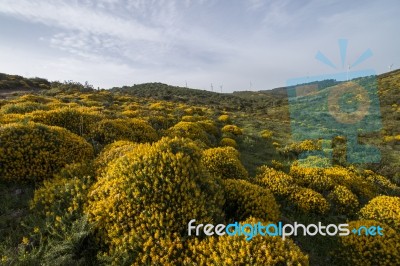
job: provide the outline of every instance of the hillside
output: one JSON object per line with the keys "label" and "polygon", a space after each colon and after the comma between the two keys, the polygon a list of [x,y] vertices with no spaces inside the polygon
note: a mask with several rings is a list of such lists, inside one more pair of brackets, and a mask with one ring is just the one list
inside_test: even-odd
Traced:
{"label": "hillside", "polygon": [[[75,82],[50,82],[41,78],[30,79],[4,74],[0,75],[2,98],[0,102],[0,199],[0,258],[4,265],[167,265],[203,265],[224,264],[239,258],[244,264],[307,265],[376,265],[382,260],[391,265],[400,264],[400,255],[396,246],[399,241],[400,220],[397,215],[400,211],[400,69],[379,76],[356,79],[346,83],[329,80],[300,85],[304,94],[297,93],[297,87],[279,88],[268,91],[219,93],[152,83],[98,90],[89,85]],[[258,221],[272,223],[336,224],[349,223],[354,229],[364,225],[383,226],[386,236],[380,238],[349,236],[291,236],[282,242],[280,238],[258,235],[247,241],[243,236],[188,236],[188,222],[193,219],[198,223],[228,224],[235,222],[254,224]],[[347,124],[336,121],[328,100],[336,87],[359,85],[368,91],[370,109],[364,119]],[[353,149],[355,136],[358,144],[370,144],[380,149],[381,159],[378,163],[362,162],[368,152]],[[366,97],[360,90],[342,99],[345,113],[352,113],[363,104]],[[348,162],[349,150],[358,162]],[[300,154],[312,154],[306,158],[299,158]],[[375,250],[376,245],[387,248]]]}

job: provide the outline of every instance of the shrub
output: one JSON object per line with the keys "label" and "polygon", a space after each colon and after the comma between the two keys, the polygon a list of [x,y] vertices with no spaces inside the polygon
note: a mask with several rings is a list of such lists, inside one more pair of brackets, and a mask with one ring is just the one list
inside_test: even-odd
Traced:
{"label": "shrub", "polygon": [[25,124],[8,124],[0,127],[0,141],[1,145],[0,150],[0,175],[3,179],[11,181],[37,181],[51,177],[53,173],[57,171],[67,164],[81,161],[93,158],[93,147],[82,138],[60,127],[52,127],[40,124],[30,122]]}
{"label": "shrub", "polygon": [[334,253],[334,258],[338,265],[364,265],[368,266],[377,265],[400,265],[400,238],[398,233],[388,226],[373,220],[360,220],[350,222],[349,225],[350,230],[364,226],[368,227],[373,226],[382,226],[384,235],[382,236],[378,235],[374,236],[366,236],[364,232],[360,235],[350,233],[349,235],[339,237],[339,248]]}
{"label": "shrub", "polygon": [[241,135],[243,134],[242,129],[241,129],[235,125],[225,125],[222,129],[221,131],[224,133],[230,133],[236,136]]}
{"label": "shrub", "polygon": [[138,144],[136,149],[117,160],[107,168],[105,175],[93,186],[89,195],[88,205],[86,210],[89,220],[95,227],[99,238],[108,248],[107,255],[117,258],[116,264],[121,264],[121,259],[126,258],[129,263],[143,264],[143,259],[148,264],[153,264],[158,251],[166,252],[167,246],[172,242],[179,246],[179,237],[187,235],[186,228],[181,226],[192,219],[202,222],[218,221],[222,219],[223,191],[218,178],[212,177],[200,165],[201,152],[193,142],[187,139],[172,139],[164,138],[152,145],[148,144]]}
{"label": "shrub", "polygon": [[323,192],[333,189],[335,184],[333,180],[328,176],[324,174],[324,169],[320,168],[316,168],[302,167],[293,164],[290,169],[290,174],[293,178],[296,183],[301,186],[307,187],[322,193]]}
{"label": "shrub", "polygon": [[226,124],[227,124],[231,123],[231,119],[230,119],[229,115],[223,114],[224,115],[220,115],[218,118],[218,121],[222,122]]}
{"label": "shrub", "polygon": [[202,157],[202,163],[209,172],[213,175],[224,178],[241,179],[248,179],[248,172],[244,167],[239,159],[239,152],[235,149],[231,147],[218,147],[205,150]]}
{"label": "shrub", "polygon": [[269,130],[263,130],[261,133],[261,137],[264,139],[268,140],[272,138],[273,134],[273,132]]}
{"label": "shrub", "polygon": [[302,187],[298,187],[291,192],[290,196],[289,194],[288,200],[294,205],[302,212],[307,213],[313,213],[322,214],[326,213],[329,209],[329,204],[325,198],[319,193],[311,189]]}
{"label": "shrub", "polygon": [[158,137],[156,131],[146,122],[142,120],[136,119],[105,119],[95,124],[91,131],[91,137],[96,141],[103,144],[108,144],[119,140],[123,140],[137,142],[141,143],[146,142],[151,142],[156,141]]}
{"label": "shrub", "polygon": [[226,202],[224,208],[226,214],[228,219],[236,221],[242,221],[250,217],[252,217],[270,221],[277,222],[280,215],[279,208],[272,193],[267,189],[254,184],[252,184],[244,180],[227,179],[223,181]]}
{"label": "shrub", "polygon": [[285,173],[266,166],[262,166],[259,170],[260,173],[257,175],[256,179],[259,184],[271,190],[275,196],[280,198],[284,198],[288,196],[296,187],[293,178]]}
{"label": "shrub", "polygon": [[395,195],[400,196],[400,188],[385,177],[377,174],[372,171],[368,170],[363,171],[363,176],[367,181],[371,183],[378,193],[382,194],[391,195]]}
{"label": "shrub", "polygon": [[[220,237],[210,236],[201,241],[197,238],[190,241],[188,247],[189,251],[184,264],[191,265],[308,265],[308,256],[302,253],[299,247],[290,239],[285,239],[285,241],[278,237],[262,236],[258,235],[247,241],[245,235],[237,236],[229,236],[225,235]],[[242,223],[256,224],[258,222],[254,219],[249,219]]]}
{"label": "shrub", "polygon": [[50,108],[44,104],[35,102],[20,102],[18,103],[11,103],[3,105],[0,110],[0,113],[5,114],[23,114],[32,112],[38,110],[47,110]]}
{"label": "shrub", "polygon": [[235,140],[230,138],[222,138],[221,142],[220,140],[220,145],[223,146],[227,146],[235,148],[237,147],[237,144]]}
{"label": "shrub", "polygon": [[137,144],[134,143],[129,141],[116,141],[111,144],[107,145],[96,158],[95,161],[95,165],[97,176],[99,177],[110,163],[115,160],[132,151],[136,148]]}
{"label": "shrub", "polygon": [[379,221],[388,225],[395,230],[400,231],[400,197],[384,196],[378,196],[372,200],[360,210],[360,219],[368,219],[375,220]]}
{"label": "shrub", "polygon": [[103,117],[102,115],[87,108],[63,108],[49,111],[40,111],[32,113],[32,121],[45,124],[47,125],[63,127],[78,135],[83,136],[88,134],[92,125],[101,120]]}
{"label": "shrub", "polygon": [[206,132],[204,130],[198,123],[194,122],[180,122],[168,129],[168,135],[172,137],[177,137],[188,138],[192,140],[199,140],[208,146],[211,144]]}
{"label": "shrub", "polygon": [[347,188],[345,186],[337,185],[328,195],[328,197],[327,197],[331,204],[332,208],[335,212],[335,213],[344,214],[349,214],[351,215],[355,213],[359,207],[359,202],[356,196]]}

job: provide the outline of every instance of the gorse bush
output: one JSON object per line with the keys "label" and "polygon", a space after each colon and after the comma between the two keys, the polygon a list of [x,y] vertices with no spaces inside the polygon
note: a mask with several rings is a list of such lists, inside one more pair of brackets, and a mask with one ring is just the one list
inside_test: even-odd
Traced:
{"label": "gorse bush", "polygon": [[152,145],[148,144],[138,145],[133,152],[128,153],[116,161],[108,167],[103,177],[92,187],[86,211],[90,221],[98,232],[99,239],[108,246],[107,256],[112,257],[117,254],[119,259],[126,259],[131,263],[146,264],[153,264],[159,250],[167,247],[161,247],[162,243],[172,243],[176,238],[187,235],[186,228],[181,226],[193,218],[202,223],[222,220],[223,191],[218,178],[210,176],[200,163],[201,152],[193,142],[187,139],[172,139],[164,138]]}
{"label": "gorse bush", "polygon": [[257,182],[261,185],[271,190],[275,196],[281,198],[285,198],[291,194],[296,187],[293,178],[289,175],[285,173],[266,166],[262,166],[259,170],[259,173],[256,178]]}
{"label": "gorse bush", "polygon": [[123,140],[143,143],[144,142],[152,142],[157,140],[158,136],[155,130],[146,122],[142,120],[136,119],[105,119],[93,125],[90,131],[91,138],[100,143],[104,144],[108,144],[119,140]]}
{"label": "gorse bush", "polygon": [[88,108],[73,108],[66,107],[58,109],[49,111],[38,111],[31,114],[32,118],[32,121],[45,124],[47,125],[63,127],[78,135],[82,136],[86,136],[90,131],[91,127],[96,123],[102,120],[105,117],[98,112],[97,112]]}
{"label": "gorse bush", "polygon": [[359,203],[358,199],[347,187],[339,185],[337,185],[328,195],[327,199],[330,201],[334,212],[336,213],[343,214],[351,214],[349,215],[355,214],[359,207]]}
{"label": "gorse bush", "polygon": [[234,139],[228,138],[222,138],[220,142],[220,145],[223,146],[227,146],[235,148],[237,148],[237,143]]}
{"label": "gorse bush", "polygon": [[226,125],[220,130],[224,133],[230,133],[236,136],[241,135],[243,134],[242,129],[235,125]]}
{"label": "gorse bush", "polygon": [[[189,242],[188,254],[184,264],[191,265],[308,265],[308,258],[292,240],[288,239],[283,240],[278,237],[263,236],[257,235],[248,241],[244,235],[238,236],[229,236],[225,235],[220,237],[210,236],[201,241],[197,238]],[[256,224],[259,221],[251,217],[242,223]]]}
{"label": "gorse bush", "polygon": [[311,213],[324,214],[329,210],[330,206],[326,199],[319,193],[311,189],[302,187],[298,187],[298,188],[292,191],[288,198],[290,202],[294,205],[301,211],[305,213]]}
{"label": "gorse bush", "polygon": [[137,144],[134,143],[129,141],[116,141],[104,147],[100,154],[96,157],[95,161],[95,165],[97,176],[98,177],[102,174],[108,165],[113,161],[121,157],[127,153],[133,151],[136,147]]}
{"label": "gorse bush", "polygon": [[9,124],[0,126],[0,166],[0,177],[5,180],[12,181],[39,181],[50,177],[57,171],[67,164],[84,161],[93,157],[93,150],[92,146],[80,137],[63,128],[57,127],[52,127],[40,124],[30,122],[25,124]]}
{"label": "gorse bush", "polygon": [[370,202],[361,209],[359,214],[361,219],[369,219],[379,221],[388,225],[395,230],[400,231],[400,198],[392,196],[378,196],[370,201]]}
{"label": "gorse bush", "polygon": [[239,152],[235,149],[231,147],[218,147],[205,150],[202,156],[202,163],[205,167],[212,175],[224,178],[241,179],[248,179],[248,175],[247,171],[244,167],[239,159]]}
{"label": "gorse bush", "polygon": [[212,144],[211,143],[209,139],[207,134],[201,125],[195,122],[180,122],[169,129],[168,130],[168,135],[172,137],[178,137],[187,138],[193,140],[198,140],[202,142],[208,146]]}
{"label": "gorse bush", "polygon": [[361,226],[371,227],[369,226],[379,226],[383,228],[383,236],[376,234],[376,236],[365,236],[365,230],[361,230],[361,235],[352,234],[339,237],[339,248],[335,250],[333,258],[339,265],[364,265],[368,266],[379,265],[400,265],[400,238],[398,232],[397,232],[388,226],[379,222],[372,220],[360,220],[358,221],[353,221],[349,223],[349,228],[358,228]]}
{"label": "gorse bush", "polygon": [[0,113],[3,114],[23,114],[32,112],[38,110],[49,110],[48,106],[42,103],[32,102],[21,102],[19,103],[11,103],[3,105],[0,109]]}
{"label": "gorse bush", "polygon": [[251,216],[265,221],[270,221],[277,222],[280,215],[279,206],[276,202],[272,193],[267,189],[254,184],[252,184],[244,180],[228,179],[222,181],[225,193],[225,204],[224,209],[227,219],[234,221],[243,221]]}

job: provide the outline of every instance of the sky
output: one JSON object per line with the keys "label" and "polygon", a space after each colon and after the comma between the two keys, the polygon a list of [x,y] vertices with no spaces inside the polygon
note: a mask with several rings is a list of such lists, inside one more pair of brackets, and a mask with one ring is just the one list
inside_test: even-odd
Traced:
{"label": "sky", "polygon": [[[183,87],[228,92],[246,90],[264,90],[284,86],[289,79],[371,69],[378,74],[386,72],[393,63],[392,70],[400,67],[400,0],[371,1],[293,0],[268,1],[256,0],[170,0],[166,1],[160,0],[65,0],[0,0],[0,72],[31,77],[40,77],[60,81],[72,80],[83,83],[87,81],[95,87],[106,88],[150,82],[159,82]],[[339,38],[347,40],[347,51],[342,61],[338,43]],[[361,63],[353,66],[359,57],[369,49],[371,56]],[[335,68],[316,59],[318,52],[328,58]]]}

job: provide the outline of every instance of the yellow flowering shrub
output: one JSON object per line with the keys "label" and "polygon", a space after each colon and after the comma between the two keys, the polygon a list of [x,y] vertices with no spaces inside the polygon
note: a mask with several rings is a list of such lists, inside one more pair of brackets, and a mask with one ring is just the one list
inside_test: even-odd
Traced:
{"label": "yellow flowering shrub", "polygon": [[332,208],[333,209],[335,213],[345,214],[349,214],[351,215],[355,213],[358,209],[359,207],[359,203],[358,199],[347,187],[339,185],[338,185],[328,194],[327,198],[331,204]]}
{"label": "yellow flowering shrub", "polygon": [[224,210],[228,220],[242,221],[250,217],[276,222],[278,221],[280,215],[279,206],[276,202],[272,193],[267,189],[254,184],[252,184],[245,180],[229,179],[224,179],[223,183],[225,194],[225,203]]}
{"label": "yellow flowering shrub", "polygon": [[220,134],[220,132],[217,126],[216,126],[214,121],[210,120],[201,120],[203,121],[198,121],[197,124],[201,126],[206,133],[214,137],[218,137]]}
{"label": "yellow flowering shrub", "polygon": [[271,163],[272,167],[277,170],[283,170],[285,168],[284,164],[277,160],[272,160]]}
{"label": "yellow flowering shrub", "polygon": [[230,133],[236,136],[241,135],[243,134],[242,129],[235,125],[226,125],[220,130],[224,133]]}
{"label": "yellow flowering shrub", "polygon": [[30,208],[35,214],[48,219],[53,222],[55,226],[60,225],[61,219],[73,219],[79,217],[83,212],[83,207],[87,200],[87,194],[90,187],[93,182],[93,178],[89,176],[77,176],[72,178],[68,178],[57,176],[55,178],[44,181],[40,188],[35,190],[34,197],[30,204]]}
{"label": "yellow flowering shrub", "polygon": [[235,148],[237,147],[237,144],[235,140],[231,138],[222,138],[220,142],[220,145],[223,146],[227,146]]}
{"label": "yellow flowering shrub", "polygon": [[273,134],[273,132],[269,130],[263,130],[261,133],[261,137],[264,139],[268,140],[272,138]]}
{"label": "yellow flowering shrub", "polygon": [[[139,144],[135,150],[118,159],[107,168],[104,176],[95,183],[89,193],[89,198],[86,210],[89,220],[96,229],[99,240],[106,245],[108,257],[118,254],[117,259],[128,255],[129,263],[143,264],[143,260],[152,265],[158,252],[169,252],[170,247],[164,247],[161,240],[171,238],[174,242],[173,233],[180,237],[187,235],[186,228],[182,225],[195,218],[198,222],[212,222],[221,220],[223,216],[222,209],[224,202],[221,182],[218,178],[210,176],[200,163],[201,153],[197,146],[189,139],[165,138],[153,144]],[[116,266],[122,261],[115,261]]]}
{"label": "yellow flowering shrub", "polygon": [[37,181],[51,177],[53,173],[68,164],[93,158],[93,150],[92,146],[80,137],[63,128],[48,126],[30,122],[25,124],[7,124],[0,127],[0,166],[0,177],[5,180],[14,181]]}
{"label": "yellow flowering shrub", "polygon": [[134,119],[106,119],[102,120],[94,125],[91,130],[91,138],[100,143],[104,144],[108,144],[118,140],[123,140],[137,142],[152,142],[157,140],[158,136],[155,130],[146,122],[142,120],[132,118]]}
{"label": "yellow flowering shrub", "polygon": [[393,183],[387,178],[381,175],[377,174],[370,170],[364,170],[363,175],[363,176],[367,181],[371,183],[378,193],[382,194],[391,195],[395,195],[400,196],[400,187]]}
{"label": "yellow flowering shrub", "polygon": [[10,103],[3,105],[0,109],[0,114],[21,114],[30,113],[37,110],[48,110],[49,108],[48,106],[42,103],[34,102],[20,102],[18,103]]}
{"label": "yellow flowering shrub", "polygon": [[[209,236],[202,240],[196,238],[189,241],[188,248],[188,255],[185,259],[185,265],[202,265],[206,266],[211,265],[297,265],[309,265],[308,256],[302,252],[298,246],[290,239],[283,240],[279,237],[264,236],[258,235],[247,241],[245,235],[237,236],[231,236],[225,235],[220,237],[213,236]],[[242,223],[256,224],[258,221],[252,217]]]}
{"label": "yellow flowering shrub", "polygon": [[321,149],[321,145],[319,142],[312,140],[304,140],[304,141],[293,143],[289,145],[286,146],[282,149],[283,153],[293,153],[297,155],[304,152],[316,150],[320,150]]}
{"label": "yellow flowering shrub", "polygon": [[330,206],[326,199],[319,193],[309,188],[298,187],[295,189],[293,189],[292,193],[288,196],[288,200],[294,205],[301,211],[305,213],[311,213],[324,214],[329,210]]}
{"label": "yellow flowering shrub", "polygon": [[375,236],[368,235],[370,236],[365,235],[365,230],[361,229],[361,235],[351,233],[347,236],[339,236],[339,247],[334,252],[333,257],[338,265],[363,265],[368,266],[381,265],[385,265],[389,266],[394,265],[400,265],[400,237],[398,233],[388,226],[377,221],[371,220],[359,220],[357,221],[353,221],[349,223],[349,229],[351,230],[354,228],[358,229],[360,226],[364,226],[368,227],[373,226],[379,226],[383,228],[383,236],[379,236],[377,232]]}
{"label": "yellow flowering shrub", "polygon": [[290,174],[293,178],[296,183],[301,186],[307,187],[322,193],[323,192],[333,189],[335,182],[328,176],[324,174],[324,168],[313,168],[298,166],[297,164],[293,164],[290,169]]}
{"label": "yellow flowering shrub", "polygon": [[168,129],[168,135],[172,137],[177,137],[188,138],[192,140],[199,140],[205,144],[209,146],[211,143],[206,132],[205,131],[198,123],[194,122],[180,122]]}
{"label": "yellow flowering shrub", "polygon": [[137,144],[134,143],[129,141],[117,141],[108,145],[102,149],[100,154],[96,157],[95,161],[95,165],[97,176],[98,178],[110,163],[116,159],[117,159],[129,152],[133,151],[136,147]]}
{"label": "yellow flowering shrub", "polygon": [[335,184],[344,186],[351,190],[354,194],[358,196],[359,200],[364,199],[370,199],[376,196],[376,189],[373,184],[369,182],[366,178],[358,174],[351,169],[337,166],[331,167],[323,169],[323,174],[335,182]]}
{"label": "yellow flowering shrub", "polygon": [[218,148],[213,148],[203,151],[202,159],[202,163],[205,167],[212,175],[224,178],[241,179],[248,179],[248,172],[244,167],[239,159],[239,152],[232,147],[216,147]]}
{"label": "yellow flowering shrub", "polygon": [[282,198],[289,196],[296,187],[293,178],[289,175],[283,172],[266,166],[259,167],[259,173],[256,178],[257,181],[260,185],[265,187],[272,191],[275,196]]}
{"label": "yellow flowering shrub", "polygon": [[366,205],[361,209],[359,214],[360,218],[365,219],[377,220],[388,225],[392,228],[400,232],[400,198],[393,196],[378,196],[373,199]]}
{"label": "yellow flowering shrub", "polygon": [[223,114],[224,115],[220,115],[218,118],[218,121],[228,124],[231,123],[231,120],[229,115],[225,114]]}
{"label": "yellow flowering shrub", "polygon": [[63,127],[78,135],[83,136],[87,135],[89,133],[91,126],[102,119],[103,119],[103,115],[88,108],[68,108],[64,107],[59,109],[48,111],[38,111],[31,114],[32,118],[32,121],[45,124],[47,125]]}

